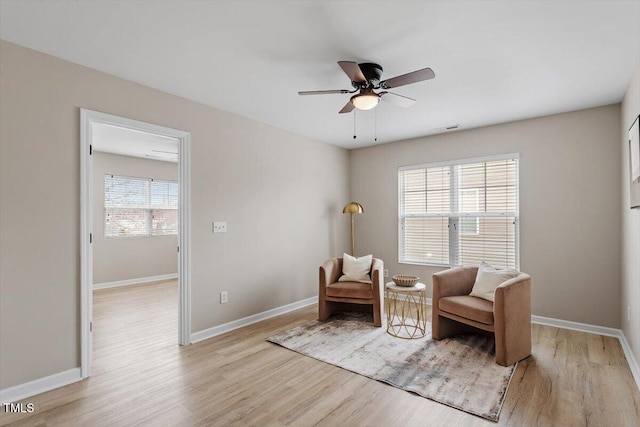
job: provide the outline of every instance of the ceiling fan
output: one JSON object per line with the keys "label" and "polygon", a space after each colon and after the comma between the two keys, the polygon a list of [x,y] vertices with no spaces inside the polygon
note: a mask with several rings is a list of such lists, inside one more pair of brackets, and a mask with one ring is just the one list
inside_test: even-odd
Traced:
{"label": "ceiling fan", "polygon": [[[369,110],[375,107],[380,99],[405,108],[412,106],[417,100],[387,91],[385,90],[435,78],[435,74],[432,69],[426,68],[380,81],[383,69],[380,65],[373,63],[358,63],[350,61],[339,61],[338,63],[350,80],[354,90],[348,90],[344,89],[338,90],[300,91],[298,95],[345,94],[358,93],[352,96],[349,101],[338,113],[350,113],[355,108],[363,110]],[[380,89],[384,90],[376,93]]]}

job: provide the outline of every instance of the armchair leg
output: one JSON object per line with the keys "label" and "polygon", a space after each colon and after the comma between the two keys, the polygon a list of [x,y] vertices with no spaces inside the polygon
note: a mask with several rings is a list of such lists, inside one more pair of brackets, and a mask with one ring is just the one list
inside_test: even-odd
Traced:
{"label": "armchair leg", "polygon": [[327,321],[331,314],[331,309],[328,302],[320,297],[319,302],[319,311],[318,320],[321,321]]}
{"label": "armchair leg", "polygon": [[496,362],[498,365],[505,366],[510,366],[510,362],[509,364],[507,358],[507,353],[503,345],[499,345],[498,340],[496,340],[496,348],[495,346],[496,354]]}
{"label": "armchair leg", "polygon": [[382,325],[382,309],[379,302],[376,303],[378,304],[374,303],[373,308],[373,310],[374,326],[379,327],[383,326]]}
{"label": "armchair leg", "polygon": [[502,366],[510,366],[519,361],[528,357],[531,353],[531,328],[529,324],[528,327],[523,327],[519,334],[506,339],[505,334],[500,333],[497,329],[495,335],[495,343],[496,363]]}

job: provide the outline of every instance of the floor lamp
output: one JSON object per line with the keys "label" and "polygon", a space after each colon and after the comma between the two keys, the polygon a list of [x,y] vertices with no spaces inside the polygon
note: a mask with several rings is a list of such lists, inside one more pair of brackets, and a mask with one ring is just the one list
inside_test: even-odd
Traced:
{"label": "floor lamp", "polygon": [[351,255],[355,257],[355,244],[354,223],[354,214],[360,213],[364,213],[364,208],[360,203],[354,202],[349,202],[343,209],[343,213],[349,213],[351,217]]}

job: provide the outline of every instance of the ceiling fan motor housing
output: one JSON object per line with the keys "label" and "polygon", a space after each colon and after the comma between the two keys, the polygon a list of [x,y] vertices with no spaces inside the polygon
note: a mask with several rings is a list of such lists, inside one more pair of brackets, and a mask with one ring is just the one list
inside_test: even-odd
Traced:
{"label": "ceiling fan motor housing", "polygon": [[[367,86],[374,87],[378,87],[382,76],[383,68],[379,64],[371,63],[362,63],[358,65],[367,81],[368,82],[362,82]],[[362,87],[363,83],[361,83],[355,87]]]}

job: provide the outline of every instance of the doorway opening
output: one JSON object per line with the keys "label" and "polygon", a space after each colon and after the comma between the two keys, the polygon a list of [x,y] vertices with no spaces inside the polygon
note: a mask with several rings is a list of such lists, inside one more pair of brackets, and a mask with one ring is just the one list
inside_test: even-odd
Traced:
{"label": "doorway opening", "polygon": [[[190,261],[189,164],[190,133],[81,108],[81,344],[81,369],[83,379],[91,375],[93,353],[93,291],[96,284],[104,288],[135,283],[136,279],[123,279],[123,274],[152,281],[175,278],[175,259],[177,258],[178,327],[177,344],[190,345]],[[109,263],[111,258],[129,259],[152,241],[156,237],[152,251],[166,258],[155,260],[164,266],[156,271],[162,274],[151,274],[153,260],[147,262],[147,268],[140,257],[128,265],[129,272],[114,272]],[[153,173],[131,173],[105,172],[108,164],[118,157],[125,159],[137,159],[138,165],[145,164],[143,159],[158,160]],[[100,243],[100,264],[94,264],[94,250]],[[177,165],[177,173],[160,163]],[[175,290],[175,282],[173,292],[170,288],[163,293],[170,296]],[[167,253],[167,245],[174,247]],[[171,251],[176,257],[171,260]],[[130,244],[121,245],[124,240]]]}

